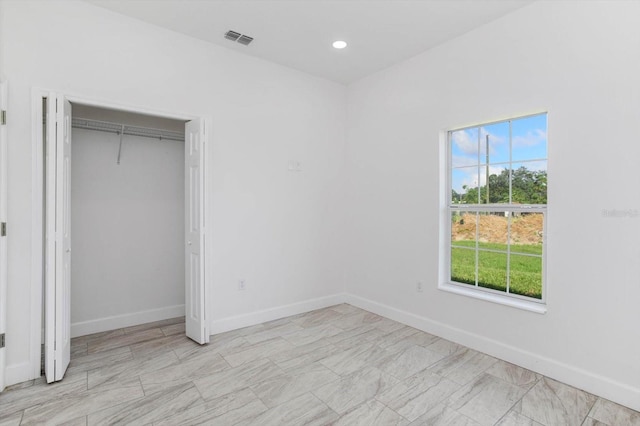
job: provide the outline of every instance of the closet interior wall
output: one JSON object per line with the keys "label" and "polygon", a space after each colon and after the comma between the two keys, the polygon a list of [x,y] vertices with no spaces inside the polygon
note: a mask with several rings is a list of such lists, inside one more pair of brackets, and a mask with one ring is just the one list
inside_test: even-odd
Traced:
{"label": "closet interior wall", "polygon": [[[121,135],[73,127],[72,132],[71,206],[71,232],[73,255],[71,265],[71,334],[75,336],[184,315],[184,142],[128,135],[123,135],[120,164],[116,164]],[[72,117],[180,132],[184,133],[184,122],[117,111],[74,105]]]}

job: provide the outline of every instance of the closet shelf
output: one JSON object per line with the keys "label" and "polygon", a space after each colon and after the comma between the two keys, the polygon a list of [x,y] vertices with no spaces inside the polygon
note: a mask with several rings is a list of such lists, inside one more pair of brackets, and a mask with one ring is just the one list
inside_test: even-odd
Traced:
{"label": "closet shelf", "polygon": [[165,140],[177,141],[184,142],[184,133],[160,129],[156,129],[136,126],[132,126],[95,120],[80,118],[72,118],[72,127],[75,128],[92,130],[112,133],[126,135],[154,138],[156,139]]}

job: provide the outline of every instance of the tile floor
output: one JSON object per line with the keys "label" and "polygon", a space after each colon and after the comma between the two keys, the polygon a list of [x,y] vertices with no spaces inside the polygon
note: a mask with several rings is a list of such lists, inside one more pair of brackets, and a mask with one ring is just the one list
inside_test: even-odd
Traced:
{"label": "tile floor", "polygon": [[210,344],[202,347],[185,338],[182,317],[73,339],[71,364],[63,381],[49,386],[40,379],[13,386],[0,395],[0,425],[63,424],[68,425],[123,424],[146,425],[328,425],[577,425],[640,425],[640,413],[508,363],[349,305],[331,307],[214,336]]}

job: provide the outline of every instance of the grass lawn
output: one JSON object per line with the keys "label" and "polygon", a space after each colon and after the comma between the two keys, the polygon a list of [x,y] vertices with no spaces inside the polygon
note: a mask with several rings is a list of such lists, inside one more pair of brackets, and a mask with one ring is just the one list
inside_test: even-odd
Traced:
{"label": "grass lawn", "polygon": [[[542,257],[518,255],[519,253],[542,256],[542,246],[535,244],[526,245],[511,245],[510,272],[510,293],[517,294],[540,299],[542,288]],[[506,244],[492,243],[479,243],[478,262],[478,285],[482,287],[506,291],[507,276],[507,261]],[[474,250],[455,247],[475,247],[475,241],[456,241],[452,243],[451,264],[451,277],[452,281],[460,282],[475,285],[475,264],[476,258]],[[505,253],[498,253],[485,251],[481,249],[500,250]]]}

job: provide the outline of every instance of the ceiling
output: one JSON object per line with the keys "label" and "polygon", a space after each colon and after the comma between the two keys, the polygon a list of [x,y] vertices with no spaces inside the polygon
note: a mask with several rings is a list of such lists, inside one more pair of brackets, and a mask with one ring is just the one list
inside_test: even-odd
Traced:
{"label": "ceiling", "polygon": [[[409,58],[527,5],[534,0],[317,0],[155,0],[86,0],[92,4],[231,49],[271,61],[340,83],[348,84],[372,73]],[[228,29],[254,37],[254,41],[248,46],[226,40],[223,36]],[[334,40],[344,40],[349,44],[344,50],[335,50],[331,45]]]}

